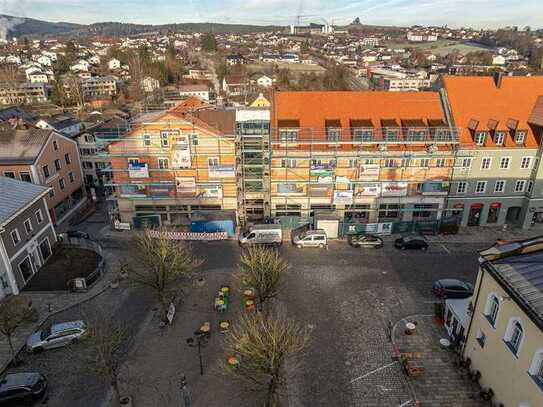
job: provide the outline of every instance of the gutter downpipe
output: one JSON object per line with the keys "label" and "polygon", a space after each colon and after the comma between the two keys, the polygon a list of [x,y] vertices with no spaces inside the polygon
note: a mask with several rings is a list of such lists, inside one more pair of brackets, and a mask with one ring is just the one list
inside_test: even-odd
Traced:
{"label": "gutter downpipe", "polygon": [[481,277],[479,283],[471,316],[470,321],[466,335],[466,337],[462,351],[462,359],[466,358],[465,357],[465,352],[471,330],[472,325],[474,316],[476,311],[476,306],[477,306],[484,277],[485,273],[485,265],[488,261],[484,261],[480,266],[481,274],[482,272]]}

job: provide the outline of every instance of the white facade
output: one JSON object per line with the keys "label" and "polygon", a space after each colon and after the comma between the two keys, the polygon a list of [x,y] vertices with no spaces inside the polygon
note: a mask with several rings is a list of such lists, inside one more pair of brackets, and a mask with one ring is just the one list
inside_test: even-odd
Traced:
{"label": "white facade", "polygon": [[258,86],[269,88],[267,87],[272,87],[273,83],[273,79],[265,75],[264,75],[259,78],[256,80]]}

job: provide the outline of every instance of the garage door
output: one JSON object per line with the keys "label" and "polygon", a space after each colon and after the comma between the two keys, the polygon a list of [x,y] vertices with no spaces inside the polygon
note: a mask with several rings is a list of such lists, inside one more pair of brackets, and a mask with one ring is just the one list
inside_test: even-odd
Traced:
{"label": "garage door", "polygon": [[336,239],[338,236],[339,221],[337,220],[317,220],[317,229],[324,229],[327,235],[327,238],[332,239]]}

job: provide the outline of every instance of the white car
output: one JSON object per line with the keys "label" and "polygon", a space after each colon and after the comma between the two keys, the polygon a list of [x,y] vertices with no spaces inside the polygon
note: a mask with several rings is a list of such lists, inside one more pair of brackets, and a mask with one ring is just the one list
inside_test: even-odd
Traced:
{"label": "white car", "polygon": [[27,350],[30,352],[40,352],[46,349],[50,349],[65,346],[69,344],[74,343],[86,336],[88,332],[88,328],[84,322],[80,320],[77,321],[65,322],[52,325],[36,332],[29,337],[26,344]]}
{"label": "white car", "polygon": [[327,236],[325,231],[320,229],[314,230],[309,230],[299,235],[293,235],[292,242],[295,246],[299,248],[310,247],[314,247],[323,248],[327,246]]}

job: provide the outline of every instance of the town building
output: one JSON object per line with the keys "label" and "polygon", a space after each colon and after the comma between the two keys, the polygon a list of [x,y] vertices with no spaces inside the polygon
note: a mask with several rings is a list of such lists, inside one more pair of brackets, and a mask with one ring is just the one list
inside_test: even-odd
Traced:
{"label": "town building", "polygon": [[497,405],[527,407],[539,406],[543,397],[543,237],[540,236],[532,239],[495,246],[480,253],[479,270],[470,307],[468,312],[471,317],[465,337],[463,356],[471,361],[470,370],[481,373],[479,381],[484,392],[492,395],[492,404]]}
{"label": "town building", "polygon": [[143,79],[141,83],[141,87],[144,92],[151,93],[160,88],[160,82],[156,79],[152,77],[148,76]]}
{"label": "town building", "polygon": [[186,98],[193,97],[197,97],[207,102],[211,100],[212,91],[209,86],[210,85],[204,84],[188,84],[186,85],[182,85],[178,87],[179,92],[179,96]]}
{"label": "town building", "polygon": [[116,95],[118,91],[117,86],[117,82],[114,77],[108,76],[102,77],[92,77],[88,79],[82,80],[81,86],[85,99],[90,99],[102,97],[107,96],[112,97]]}
{"label": "town building", "polygon": [[271,216],[313,216],[318,212],[325,212],[341,219],[363,222],[385,222],[440,219],[446,204],[449,179],[453,170],[454,153],[458,143],[457,130],[449,126],[438,92],[275,92],[272,110],[271,157]]}
{"label": "town building", "polygon": [[497,75],[496,77],[470,77],[448,76],[444,77],[444,97],[450,109],[450,119],[455,126],[461,129],[461,140],[454,171],[452,175],[448,201],[448,211],[458,217],[461,225],[466,226],[490,225],[495,226],[504,224],[526,228],[533,223],[543,223],[543,202],[540,197],[543,190],[543,168],[540,164],[541,158],[541,138],[543,134],[543,77],[513,77]]}
{"label": "town building", "polygon": [[44,103],[47,102],[50,92],[49,88],[45,83],[17,82],[2,82],[0,85],[0,104],[7,105],[34,104]]}
{"label": "town building", "polygon": [[247,94],[248,88],[248,82],[246,78],[240,75],[228,75],[223,78],[222,89],[227,96],[242,96]]}
{"label": "town building", "polygon": [[84,190],[80,158],[76,142],[52,130],[41,129],[20,123],[0,123],[0,175],[7,177],[48,187],[47,205],[53,224],[60,224],[87,200]]}
{"label": "town building", "polygon": [[143,115],[132,124],[132,130],[120,140],[112,143],[108,147],[112,170],[112,183],[117,201],[117,218],[124,222],[136,223],[151,215],[158,215],[163,224],[184,225],[195,219],[208,219],[214,216],[224,219],[236,220],[237,201],[235,131],[235,110],[210,109],[194,110],[182,103],[169,111]]}
{"label": "town building", "polygon": [[47,187],[0,176],[0,237],[0,299],[10,294],[17,295],[20,291],[52,254],[52,248],[57,242],[56,234],[48,211],[47,200],[49,188]]}
{"label": "town building", "polygon": [[39,128],[44,129],[48,129],[53,130],[66,136],[71,137],[81,132],[83,128],[83,124],[78,120],[74,117],[68,114],[60,114],[49,117],[45,117],[40,119],[35,125]]}

